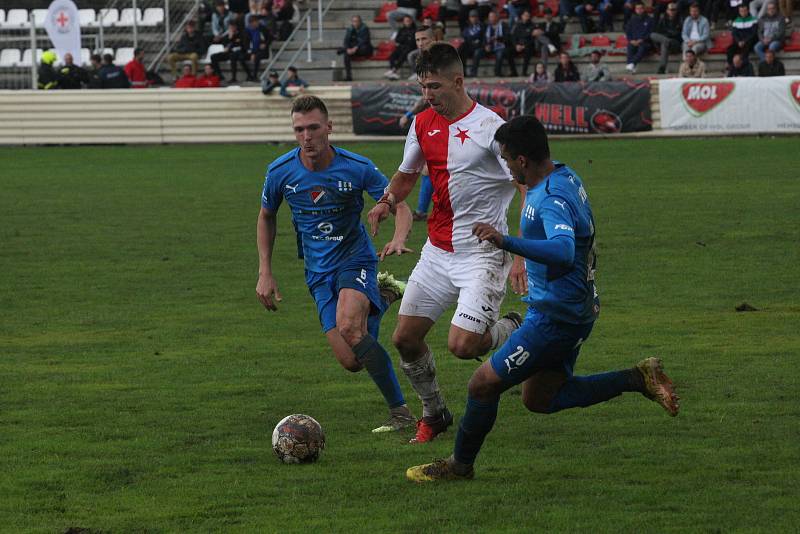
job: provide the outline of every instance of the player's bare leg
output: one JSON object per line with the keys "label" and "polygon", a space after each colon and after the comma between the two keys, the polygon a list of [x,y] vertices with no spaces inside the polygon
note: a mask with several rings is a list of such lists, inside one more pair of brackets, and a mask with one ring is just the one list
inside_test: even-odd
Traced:
{"label": "player's bare leg", "polygon": [[371,304],[366,295],[354,289],[344,288],[339,292],[336,314],[337,327],[326,333],[337,359],[345,369],[355,372],[364,367],[383,395],[390,409],[389,418],[385,423],[373,430],[373,432],[385,432],[398,430],[415,425],[415,419],[405,403],[388,355],[373,336],[368,332],[367,323]]}
{"label": "player's bare leg", "polygon": [[448,336],[448,350],[457,357],[463,359],[472,359],[477,358],[502,345],[514,331],[521,325],[523,320],[520,314],[516,312],[510,312],[488,327],[481,335],[451,324]]}
{"label": "player's bare leg", "polygon": [[393,342],[401,356],[401,367],[423,404],[423,417],[417,423],[417,433],[410,443],[422,443],[430,441],[452,424],[452,415],[447,409],[436,378],[436,372],[434,359],[429,347],[425,341],[425,337],[435,322],[426,317],[399,315],[397,326],[393,335]]}

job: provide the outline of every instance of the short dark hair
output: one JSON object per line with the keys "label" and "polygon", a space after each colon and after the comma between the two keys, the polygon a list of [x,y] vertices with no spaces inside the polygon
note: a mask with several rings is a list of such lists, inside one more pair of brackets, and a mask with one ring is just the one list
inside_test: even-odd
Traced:
{"label": "short dark hair", "polygon": [[102,62],[102,57],[98,54],[92,54],[90,57],[90,61]]}
{"label": "short dark hair", "polygon": [[420,78],[430,74],[440,74],[445,71],[455,69],[463,74],[464,68],[460,57],[456,49],[451,44],[442,42],[437,42],[420,52],[417,58],[416,67],[416,73]]}
{"label": "short dark hair", "polygon": [[134,57],[142,52],[143,52],[143,48],[139,47],[138,47],[133,50]]}
{"label": "short dark hair", "polygon": [[113,63],[113,56],[110,54],[104,54],[102,57],[103,62],[109,64]]}
{"label": "short dark hair", "polygon": [[320,110],[323,115],[328,116],[328,110],[323,100],[316,96],[310,95],[302,95],[295,98],[292,103],[291,113],[307,113],[316,109]]}
{"label": "short dark hair", "polygon": [[298,69],[294,66],[289,66],[287,69],[288,71],[293,72],[296,74],[298,71]]}
{"label": "short dark hair", "polygon": [[689,6],[691,10],[691,8],[695,8],[700,9],[700,7],[699,3],[695,2],[694,2]]}
{"label": "short dark hair", "polygon": [[535,162],[541,162],[550,158],[550,153],[546,131],[543,124],[535,117],[531,115],[521,115],[502,125],[495,133],[494,138],[506,151],[513,158],[522,155]]}

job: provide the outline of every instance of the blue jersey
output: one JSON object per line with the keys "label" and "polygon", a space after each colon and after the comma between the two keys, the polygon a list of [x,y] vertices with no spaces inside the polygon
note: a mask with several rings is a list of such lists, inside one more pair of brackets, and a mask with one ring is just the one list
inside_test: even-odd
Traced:
{"label": "blue jersey", "polygon": [[268,167],[262,194],[262,207],[275,212],[285,198],[292,212],[292,218],[308,271],[324,273],[355,261],[377,262],[377,257],[371,241],[361,221],[361,213],[364,207],[363,194],[364,190],[376,200],[382,196],[388,183],[387,179],[370,160],[345,150],[332,147],[335,155],[331,163],[325,170],[318,172],[307,170],[299,158],[300,148],[295,149],[275,160]]}
{"label": "blue jersey", "polygon": [[592,212],[588,197],[579,177],[574,171],[564,164],[556,163],[556,169],[540,183],[528,191],[521,219],[522,236],[526,239],[543,240],[561,235],[573,239],[575,244],[574,260],[571,266],[564,268],[552,267],[526,259],[529,295],[522,299],[534,308],[558,321],[576,324],[585,324],[595,320],[599,311],[599,301],[594,283],[595,263],[594,237],[595,231]]}

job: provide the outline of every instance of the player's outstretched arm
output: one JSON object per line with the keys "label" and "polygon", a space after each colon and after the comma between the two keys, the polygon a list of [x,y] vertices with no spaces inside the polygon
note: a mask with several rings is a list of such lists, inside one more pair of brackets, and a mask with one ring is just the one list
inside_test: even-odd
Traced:
{"label": "player's outstretched arm", "polygon": [[411,210],[405,201],[398,203],[396,207],[395,220],[395,231],[392,240],[385,245],[379,256],[381,260],[393,254],[399,255],[406,253],[413,252],[413,250],[405,246],[406,241],[410,233],[413,220]]}
{"label": "player's outstretched arm", "polygon": [[487,241],[500,248],[542,264],[563,267],[567,267],[573,264],[575,250],[573,238],[565,235],[558,235],[545,239],[528,239],[503,235],[490,225],[483,223],[476,223],[473,227],[473,234],[481,241]]}
{"label": "player's outstretched arm", "polygon": [[271,260],[276,232],[276,216],[274,212],[262,207],[259,214],[257,224],[257,245],[259,256],[259,273],[256,291],[258,298],[266,309],[272,311],[277,311],[276,301],[280,302],[282,298],[279,292],[277,284],[271,269]]}
{"label": "player's outstretched arm", "polygon": [[389,213],[396,213],[396,209],[397,203],[405,200],[413,188],[419,175],[418,173],[405,173],[398,170],[392,178],[386,192],[375,207],[371,209],[368,215],[368,223],[370,226],[370,232],[373,237],[377,235],[378,230],[380,223],[388,217]]}

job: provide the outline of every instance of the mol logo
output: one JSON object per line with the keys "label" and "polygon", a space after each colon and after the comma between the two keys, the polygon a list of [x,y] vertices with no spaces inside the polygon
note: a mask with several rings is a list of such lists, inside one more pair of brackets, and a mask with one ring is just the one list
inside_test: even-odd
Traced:
{"label": "mol logo", "polygon": [[791,83],[790,88],[791,95],[795,104],[799,107],[797,108],[800,109],[800,80]]}
{"label": "mol logo", "polygon": [[735,86],[734,82],[690,82],[682,85],[682,94],[683,100],[691,114],[697,116],[701,116],[718,105],[731,94]]}

